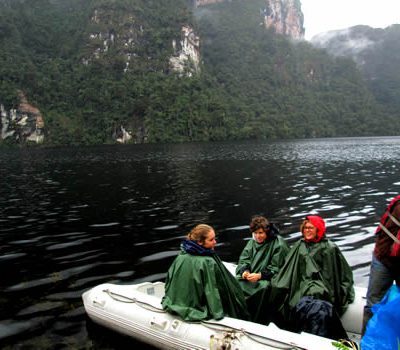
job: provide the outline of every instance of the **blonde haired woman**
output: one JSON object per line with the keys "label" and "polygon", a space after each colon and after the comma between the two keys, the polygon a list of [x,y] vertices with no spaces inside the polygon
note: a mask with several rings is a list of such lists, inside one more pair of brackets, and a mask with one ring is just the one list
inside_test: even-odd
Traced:
{"label": "blonde haired woman", "polygon": [[165,295],[162,301],[163,308],[168,312],[179,315],[183,319],[189,321],[197,321],[209,319],[220,319],[226,316],[243,319],[248,319],[245,298],[237,281],[226,268],[214,250],[216,244],[215,231],[210,225],[200,224],[193,228],[181,245],[181,252],[175,259],[168,271],[165,286]]}

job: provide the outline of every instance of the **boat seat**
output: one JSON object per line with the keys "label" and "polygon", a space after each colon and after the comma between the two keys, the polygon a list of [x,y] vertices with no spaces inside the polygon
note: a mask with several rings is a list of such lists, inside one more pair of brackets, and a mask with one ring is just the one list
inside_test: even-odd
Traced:
{"label": "boat seat", "polygon": [[141,292],[149,295],[153,295],[161,298],[164,296],[165,292],[165,283],[161,282],[143,282],[145,283],[141,283],[137,286],[137,290]]}

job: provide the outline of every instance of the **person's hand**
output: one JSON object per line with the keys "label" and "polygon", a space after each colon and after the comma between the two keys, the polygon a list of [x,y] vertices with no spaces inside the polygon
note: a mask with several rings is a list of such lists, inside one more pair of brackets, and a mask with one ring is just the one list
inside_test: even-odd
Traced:
{"label": "person's hand", "polygon": [[247,280],[253,283],[254,283],[261,279],[261,273],[251,273],[247,276]]}
{"label": "person's hand", "polygon": [[249,275],[250,275],[250,272],[246,270],[246,271],[243,272],[242,277],[243,279],[247,280]]}

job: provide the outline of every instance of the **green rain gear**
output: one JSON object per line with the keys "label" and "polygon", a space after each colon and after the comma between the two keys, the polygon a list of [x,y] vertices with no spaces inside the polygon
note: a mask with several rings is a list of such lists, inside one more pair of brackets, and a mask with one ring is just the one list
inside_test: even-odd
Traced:
{"label": "green rain gear", "polygon": [[216,254],[210,255],[193,255],[186,252],[182,251],[176,258],[169,269],[167,274],[165,288],[165,295],[162,301],[163,308],[169,312],[179,315],[183,319],[187,321],[197,321],[211,319],[220,319],[226,316],[247,320],[249,318],[243,293],[238,283],[234,277],[225,267],[220,259]]}
{"label": "green rain gear", "polygon": [[[271,279],[279,270],[283,264],[286,256],[289,252],[289,248],[285,240],[281,236],[275,235],[269,238],[261,244],[252,239],[247,243],[240,256],[236,272],[236,276],[244,293],[252,321],[265,324],[269,322],[270,315],[268,311],[269,308],[268,301],[270,291]],[[254,283],[241,278],[242,274],[246,270],[252,273],[261,273],[262,279]]]}
{"label": "green rain gear", "polygon": [[[236,276],[238,279],[246,297],[250,297],[258,291],[270,284],[270,280],[279,270],[281,266],[282,266],[289,251],[289,247],[285,241],[281,236],[277,236],[272,239],[268,239],[260,244],[253,239],[249,240],[242,252],[236,269]],[[247,270],[252,273],[262,273],[262,279],[254,283],[242,279],[242,273]]]}
{"label": "green rain gear", "polygon": [[347,307],[354,299],[353,277],[351,269],[338,247],[332,242],[325,237],[316,243],[311,242],[307,243],[302,239],[294,244],[285,262],[280,271],[275,277],[272,282],[272,294],[273,302],[280,304],[281,306],[279,313],[285,319],[290,321],[290,313],[303,296],[311,296],[317,299],[324,300],[330,302],[340,317],[344,313]]}

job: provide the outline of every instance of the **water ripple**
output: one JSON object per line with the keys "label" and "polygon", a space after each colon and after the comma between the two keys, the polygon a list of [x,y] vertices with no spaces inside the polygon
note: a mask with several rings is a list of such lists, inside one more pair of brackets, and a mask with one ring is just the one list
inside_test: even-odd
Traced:
{"label": "water ripple", "polygon": [[57,272],[55,272],[48,277],[34,280],[22,282],[11,286],[5,289],[7,292],[20,291],[38,287],[48,286],[56,283],[60,281],[65,280],[73,276],[78,275],[91,269],[100,264],[99,263],[90,264],[85,266],[76,267]]}
{"label": "water ripple", "polygon": [[143,257],[139,259],[139,262],[143,263],[146,262],[156,261],[170,257],[176,257],[174,256],[178,255],[179,251],[168,251],[166,252],[161,252],[157,253],[147,256]]}
{"label": "water ripple", "polygon": [[89,348],[97,336],[88,334],[81,298],[82,292],[97,284],[105,282],[125,283],[164,280],[168,267],[178,253],[181,241],[196,223],[207,223],[213,226],[218,234],[217,253],[225,260],[235,262],[250,236],[248,225],[251,215],[262,214],[278,225],[283,237],[291,244],[300,239],[299,225],[307,214],[323,215],[327,223],[327,236],[339,246],[352,268],[356,285],[366,286],[377,224],[389,201],[399,192],[400,137],[372,138],[367,137],[263,142],[232,142],[162,145],[142,145],[56,148],[4,149],[0,154],[1,171],[0,184],[0,262],[2,274],[0,285],[0,313],[4,319],[0,324],[0,338],[8,338],[7,348],[21,347],[38,348],[42,345],[65,347],[69,338],[76,347]]}

